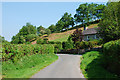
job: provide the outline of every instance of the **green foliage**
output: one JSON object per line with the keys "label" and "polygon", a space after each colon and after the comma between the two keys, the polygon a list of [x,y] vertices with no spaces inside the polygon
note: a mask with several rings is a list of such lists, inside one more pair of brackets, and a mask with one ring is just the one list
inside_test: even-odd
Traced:
{"label": "green foliage", "polygon": [[68,42],[63,42],[62,45],[63,49],[67,49],[65,50],[69,49],[72,49],[73,48],[73,44],[71,44],[71,43],[67,41]]}
{"label": "green foliage", "polygon": [[13,79],[14,78],[29,78],[30,77],[37,72],[42,69],[46,66],[47,66],[53,62],[58,59],[58,56],[54,54],[34,54],[36,55],[25,56],[21,57],[17,62],[13,63],[12,60],[6,61],[7,62],[2,62],[2,72],[3,78],[11,78],[13,78],[12,79],[10,80],[15,80],[17,79]]}
{"label": "green foliage", "polygon": [[26,36],[26,40],[30,42],[34,40],[36,40],[37,36],[36,34],[30,34]]}
{"label": "green foliage", "polygon": [[37,44],[47,44],[48,43],[48,39],[46,38],[42,39],[41,38],[37,39]]}
{"label": "green foliage", "polygon": [[51,30],[50,29],[46,29],[46,34],[49,36],[51,34]]}
{"label": "green foliage", "polygon": [[26,40],[24,39],[26,38],[21,35],[22,36],[18,35],[15,35],[17,36],[13,36],[12,39],[11,43],[16,44],[23,44]]}
{"label": "green foliage", "polygon": [[26,45],[24,44],[18,45],[6,43],[2,44],[2,59],[3,61],[12,60],[14,62],[21,58],[22,57],[26,55],[29,55],[27,56],[34,54],[45,54],[54,53],[54,47],[53,46],[48,44],[49,45],[37,45],[39,44],[32,45],[30,44]]}
{"label": "green foliage", "polygon": [[103,13],[104,15],[103,16],[103,20],[99,23],[98,27],[99,25],[100,29],[99,32],[101,37],[102,37],[105,42],[109,42],[108,41],[120,39],[120,16],[119,15],[120,9],[119,5],[120,7],[120,2],[112,2],[108,3],[108,4],[105,8]]}
{"label": "green foliage", "polygon": [[54,51],[55,53],[59,52],[62,48],[62,44],[63,43],[59,42],[55,44],[54,45]]}
{"label": "green foliage", "polygon": [[55,42],[53,41],[48,41],[48,44],[55,44]]}
{"label": "green foliage", "polygon": [[0,35],[0,43],[5,42],[9,42],[5,40],[6,39]]}
{"label": "green foliage", "polygon": [[25,38],[25,35],[32,34],[36,34],[36,27],[30,24],[31,23],[26,23],[26,26],[23,26],[22,29],[21,28],[18,34],[24,36]]}
{"label": "green foliage", "polygon": [[120,40],[115,40],[117,41],[111,41],[104,44],[103,46],[104,60],[105,58],[104,64],[105,68],[110,71],[119,75],[120,77],[120,72],[118,70],[120,69],[119,65],[120,67],[120,61],[119,63],[120,59]]}
{"label": "green foliage", "polygon": [[34,37],[35,39],[36,31],[36,27],[30,24],[31,23],[26,23],[26,26],[23,26],[22,29],[20,29],[18,34],[12,37],[12,39],[11,43],[16,44],[22,44],[26,42],[27,41],[31,41]]}
{"label": "green foliage", "polygon": [[82,41],[83,37],[81,28],[79,31],[78,28],[72,33],[74,34],[71,34],[72,39],[74,43],[74,44],[78,41]]}
{"label": "green foliage", "polygon": [[63,29],[67,29],[71,26],[69,25],[73,26],[74,24],[73,17],[72,19],[71,14],[68,14],[67,12],[65,13],[64,14],[60,20],[56,23],[56,30],[59,31],[63,31]]}
{"label": "green foliage", "polygon": [[105,60],[101,59],[102,53],[101,53],[97,51],[90,51],[92,52],[87,52],[84,54],[83,55],[81,58],[82,61],[81,62],[80,68],[81,68],[83,75],[84,73],[85,78],[88,78],[88,80],[95,80],[99,78],[108,78],[106,79],[111,78],[115,78],[113,79],[117,78],[115,74],[109,72],[105,69],[104,68],[102,65],[102,61],[103,63],[104,61]]}
{"label": "green foliage", "polygon": [[72,36],[70,35],[67,40],[67,41],[62,42],[62,45],[63,49],[67,49],[65,50],[69,49],[72,49],[74,46],[72,39]]}
{"label": "green foliage", "polygon": [[103,43],[102,40],[94,40],[90,41],[80,41],[82,42],[78,41],[75,43],[75,47],[78,49],[83,49],[92,48],[98,45],[101,45]]}
{"label": "green foliage", "polygon": [[85,47],[85,42],[81,41],[82,42],[77,41],[75,44],[75,47],[78,49],[84,49]]}
{"label": "green foliage", "polygon": [[42,35],[46,33],[44,32],[46,32],[44,27],[40,26],[38,27],[37,28],[37,33]]}
{"label": "green foliage", "polygon": [[92,4],[85,3],[80,5],[79,6],[76,10],[76,14],[74,16],[76,24],[77,23],[82,23],[82,27],[83,25],[85,29],[86,26],[83,24],[87,23],[88,26],[89,24],[89,22],[93,21],[95,19],[101,19],[101,17],[103,13],[102,13],[105,6],[100,4],[99,6],[99,4],[95,4],[91,3]]}
{"label": "green foliage", "polygon": [[53,25],[51,25],[47,28],[51,30],[51,33],[54,33],[56,30],[56,26],[52,24]]}

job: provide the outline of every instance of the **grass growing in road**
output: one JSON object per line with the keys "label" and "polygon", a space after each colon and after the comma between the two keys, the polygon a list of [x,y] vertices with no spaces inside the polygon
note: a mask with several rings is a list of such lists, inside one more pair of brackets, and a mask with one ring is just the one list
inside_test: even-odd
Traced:
{"label": "grass growing in road", "polygon": [[9,60],[10,61],[4,62],[2,63],[3,67],[2,65],[2,73],[4,78],[29,78],[30,77],[37,72],[47,66],[53,62],[58,59],[58,56],[54,54],[34,54],[36,55],[26,56],[25,56],[15,63],[13,63],[13,62]]}
{"label": "grass growing in road", "polygon": [[81,58],[82,61],[81,62],[80,68],[81,68],[83,75],[84,73],[85,78],[88,78],[90,80],[90,78],[93,78],[91,80],[94,80],[96,78],[116,78],[115,74],[113,74],[109,72],[102,67],[102,58],[101,60],[102,53],[101,53],[97,51],[90,51],[92,52],[87,52],[84,54],[83,55]]}

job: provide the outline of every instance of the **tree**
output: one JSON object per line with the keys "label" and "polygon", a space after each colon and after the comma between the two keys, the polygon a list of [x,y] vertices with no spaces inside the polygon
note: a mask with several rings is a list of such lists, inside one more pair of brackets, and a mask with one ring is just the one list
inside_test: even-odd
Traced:
{"label": "tree", "polygon": [[4,42],[8,42],[9,41],[5,40],[5,38],[0,35],[0,43]]}
{"label": "tree", "polygon": [[26,41],[30,41],[29,42],[36,39],[37,37],[38,36],[34,34],[30,34],[26,36]]}
{"label": "tree", "polygon": [[56,31],[60,32],[61,31],[64,29],[64,22],[61,20],[59,20],[56,24]]}
{"label": "tree", "polygon": [[97,18],[97,19],[101,19],[103,15],[103,11],[105,7],[105,5],[101,4],[99,5],[97,5],[96,8],[96,14],[95,14]]}
{"label": "tree", "polygon": [[36,34],[37,30],[36,32],[36,27],[30,24],[31,23],[26,23],[26,26],[23,26],[22,29],[20,29],[19,33],[17,34],[22,35],[25,37],[25,35],[32,34]]}
{"label": "tree", "polygon": [[61,19],[61,21],[65,22],[64,23],[64,27],[62,28],[66,29],[70,27],[71,24],[73,27],[74,23],[73,18],[72,19],[71,14],[68,14],[67,12],[65,13],[64,14]]}
{"label": "tree", "polygon": [[89,10],[88,5],[86,2],[85,4],[81,4],[78,8],[77,10],[76,8],[76,14],[74,15],[76,23],[80,23],[81,22],[84,28],[85,30],[85,28],[84,24],[88,22],[89,22],[90,18]]}
{"label": "tree", "polygon": [[104,12],[103,19],[99,24],[100,30],[99,31],[100,35],[103,39],[103,40],[107,42],[108,41],[120,39],[120,18],[119,14],[120,10],[120,2],[112,2],[108,3],[108,4],[105,8],[103,14]]}
{"label": "tree", "polygon": [[51,33],[54,33],[56,30],[56,26],[53,24],[51,25],[47,28],[51,30]]}
{"label": "tree", "polygon": [[86,3],[84,4],[79,5],[79,6],[76,10],[76,14],[74,15],[75,21],[76,24],[81,23],[82,23],[82,24],[85,30],[86,25],[85,24],[86,22],[88,26],[89,24],[89,22],[96,20],[102,19],[101,18],[103,14],[103,10],[105,6],[101,4],[99,5],[100,4],[95,4],[91,3],[91,4]]}
{"label": "tree", "polygon": [[64,14],[62,17],[56,24],[57,31],[63,31],[61,30],[66,29],[67,30],[71,25],[73,28],[74,24],[74,20],[72,16],[71,18],[71,14],[68,14],[67,12],[65,13]]}
{"label": "tree", "polygon": [[78,27],[73,33],[71,36],[74,43],[74,45],[77,41],[81,41],[80,42],[83,40],[82,30],[80,29],[79,31]]}
{"label": "tree", "polygon": [[46,29],[46,31],[45,31],[48,36],[51,34],[51,30],[50,29]]}
{"label": "tree", "polygon": [[35,29],[37,28],[29,23],[26,23],[26,26],[23,26],[22,29],[19,30],[19,33],[12,37],[12,39],[11,43],[17,44],[21,44],[26,42],[27,41],[28,41],[27,37],[28,38],[27,36],[32,34],[36,35],[37,30]]}
{"label": "tree", "polygon": [[25,36],[24,38],[21,34],[21,36],[17,34],[17,35],[12,37],[12,39],[11,43],[16,44],[21,44],[25,43],[26,39],[25,41]]}
{"label": "tree", "polygon": [[37,28],[37,33],[39,34],[43,34],[41,35],[45,34],[45,28],[41,26],[40,26],[38,27]]}

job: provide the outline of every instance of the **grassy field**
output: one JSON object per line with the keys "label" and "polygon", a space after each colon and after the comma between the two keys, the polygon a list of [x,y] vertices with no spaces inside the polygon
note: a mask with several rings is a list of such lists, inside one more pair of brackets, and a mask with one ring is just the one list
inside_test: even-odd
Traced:
{"label": "grassy field", "polygon": [[[85,78],[88,78],[88,80],[97,80],[94,78],[116,78],[116,75],[109,72],[102,67],[102,63],[101,54],[103,54],[97,51],[90,51],[92,52],[87,52],[84,54],[83,55],[81,58],[82,61],[80,67],[82,71],[83,75],[84,73]],[[91,78],[93,79],[90,79]]]}
{"label": "grassy field", "polygon": [[58,57],[58,56],[54,54],[35,54],[37,55],[25,56],[15,63],[14,63],[11,61],[3,62],[2,65],[3,65],[2,68],[2,74],[4,75],[1,75],[5,78],[29,78],[34,74],[45,67],[52,63],[59,58]]}
{"label": "grassy field", "polygon": [[60,42],[67,41],[67,40],[69,36],[69,34],[65,35],[57,35],[55,36],[60,37],[54,40],[50,40],[53,41],[59,41]]}

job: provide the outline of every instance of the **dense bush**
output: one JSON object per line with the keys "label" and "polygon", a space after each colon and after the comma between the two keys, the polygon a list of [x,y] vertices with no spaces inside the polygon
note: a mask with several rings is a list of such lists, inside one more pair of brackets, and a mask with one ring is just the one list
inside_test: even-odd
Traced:
{"label": "dense bush", "polygon": [[37,44],[43,44],[44,40],[43,42],[43,39],[39,38],[38,40],[37,38]]}
{"label": "dense bush", "polygon": [[43,44],[47,44],[48,43],[48,39],[46,38],[43,39]]}
{"label": "dense bush", "polygon": [[92,48],[98,45],[101,45],[103,43],[102,40],[94,40],[90,41],[80,41],[82,42],[78,41],[75,43],[75,47],[78,49],[83,49]]}
{"label": "dense bush", "polygon": [[103,45],[103,50],[105,62],[104,63],[105,68],[106,68],[110,71],[118,74],[119,76],[120,74],[120,70],[119,72],[120,68],[120,38],[119,40],[113,41],[108,42]]}
{"label": "dense bush", "polygon": [[78,41],[75,43],[75,47],[78,49],[84,49],[85,47],[85,42],[81,41],[82,42]]}
{"label": "dense bush", "polygon": [[36,45],[27,44],[29,45],[21,44],[18,45],[14,44],[5,43],[3,44],[2,45],[2,60],[5,61],[9,60],[9,59],[13,61],[13,62],[16,61],[22,57],[26,55],[28,56],[34,54],[45,54],[54,53],[54,47],[51,45],[49,44],[45,45],[47,44],[43,45],[34,44]]}
{"label": "dense bush", "polygon": [[48,41],[48,44],[55,44],[55,42],[53,41]]}
{"label": "dense bush", "polygon": [[60,42],[55,44],[54,45],[54,51],[55,53],[59,52],[62,48],[62,43]]}
{"label": "dense bush", "polygon": [[73,44],[67,41],[68,42],[63,42],[62,45],[63,49],[72,49],[73,48]]}
{"label": "dense bush", "polygon": [[106,80],[110,78],[111,78],[115,80],[119,80],[114,78],[117,78],[115,74],[111,73],[108,71],[101,65],[104,61],[105,60],[101,59],[102,53],[101,53],[97,51],[89,51],[91,52],[87,52],[84,54],[83,55],[81,58],[82,61],[81,62],[80,69],[81,67],[82,73],[83,73],[85,78],[88,78],[88,80],[97,80],[99,78],[105,78],[102,80]]}
{"label": "dense bush", "polygon": [[95,40],[97,39],[89,41],[92,45],[93,43],[93,46],[98,45],[99,41],[100,40]]}
{"label": "dense bush", "polygon": [[32,34],[30,34],[26,36],[26,40],[29,41],[31,41],[36,40],[37,36],[38,35]]}

